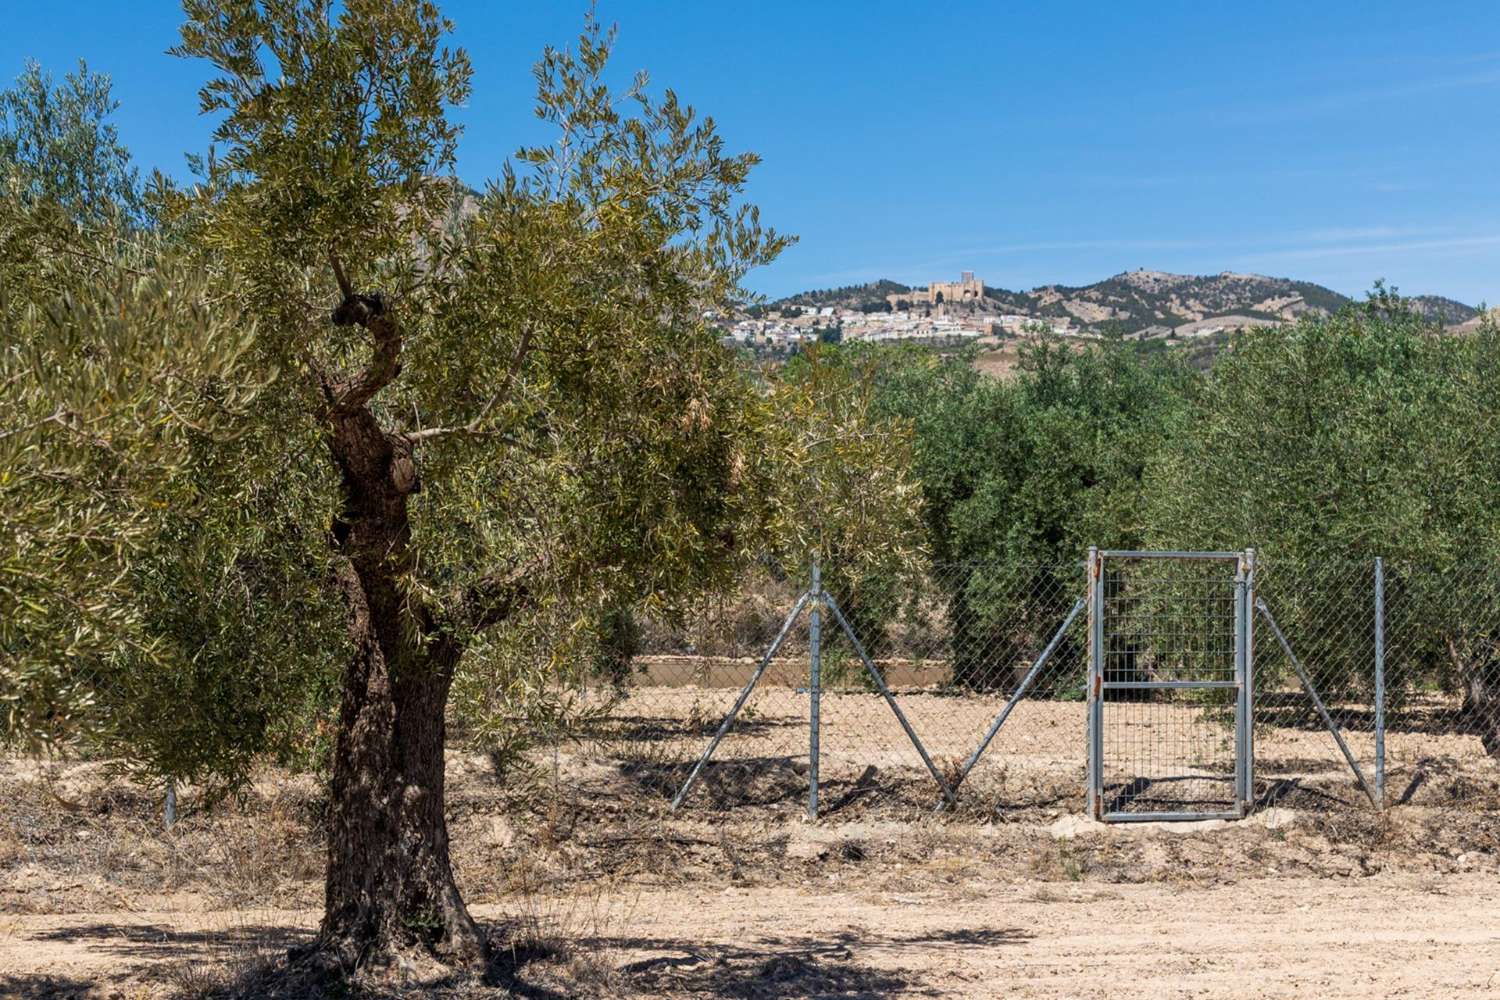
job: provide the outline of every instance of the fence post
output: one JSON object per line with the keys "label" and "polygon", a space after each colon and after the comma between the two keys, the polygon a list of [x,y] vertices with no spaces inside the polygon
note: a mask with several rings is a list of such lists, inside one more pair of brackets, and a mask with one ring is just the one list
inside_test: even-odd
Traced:
{"label": "fence post", "polygon": [[1248,616],[1247,590],[1248,560],[1246,551],[1237,559],[1234,595],[1235,630],[1233,639],[1234,647],[1234,672],[1237,685],[1235,713],[1235,787],[1236,811],[1241,817],[1247,813],[1249,795],[1247,788],[1245,703],[1244,698],[1246,678],[1246,640],[1245,623]]}
{"label": "fence post", "polygon": [[1088,784],[1087,805],[1089,816],[1098,820],[1102,813],[1102,670],[1103,658],[1102,585],[1098,547],[1092,546],[1088,550],[1087,577],[1089,669],[1086,690],[1088,723],[1087,772]]}
{"label": "fence post", "polygon": [[808,816],[816,821],[819,810],[818,798],[819,786],[821,667],[821,611],[823,596],[818,558],[814,556],[811,573],[811,592],[812,596],[809,633],[810,673],[809,693],[810,701]]}
{"label": "fence post", "polygon": [[1246,762],[1245,789],[1246,793],[1245,807],[1247,811],[1255,807],[1255,658],[1254,619],[1257,592],[1257,570],[1256,551],[1253,547],[1246,550],[1247,575],[1243,631],[1245,652],[1244,685],[1243,691],[1245,716],[1244,747]]}
{"label": "fence post", "polygon": [[1375,788],[1378,808],[1383,810],[1386,804],[1385,785],[1386,762],[1385,755],[1385,583],[1382,557],[1376,557],[1374,563],[1374,625],[1375,743]]}
{"label": "fence post", "polygon": [[168,779],[164,797],[163,820],[165,830],[171,830],[176,821],[177,807],[177,796],[175,779]]}

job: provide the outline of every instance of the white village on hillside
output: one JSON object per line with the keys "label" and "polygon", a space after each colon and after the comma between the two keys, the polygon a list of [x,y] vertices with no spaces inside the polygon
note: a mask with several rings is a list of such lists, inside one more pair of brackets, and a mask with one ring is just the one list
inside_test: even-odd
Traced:
{"label": "white village on hillside", "polygon": [[[946,345],[1008,339],[1024,334],[1064,336],[1077,339],[1100,339],[1103,327],[1098,324],[1118,317],[1114,309],[1066,299],[1055,289],[1037,290],[1056,298],[1068,315],[1032,315],[1008,310],[972,271],[963,271],[957,281],[936,281],[904,291],[893,292],[859,306],[831,305],[812,300],[812,293],[798,294],[757,312],[736,317],[729,325],[724,341],[770,352],[784,352],[811,341],[864,342],[916,341]],[[1253,304],[1254,315],[1220,315],[1205,311],[1200,303],[1184,303],[1182,322],[1172,325],[1154,324],[1122,334],[1124,339],[1196,341],[1252,326],[1277,325],[1305,306],[1296,294]],[[1154,291],[1193,278],[1142,269],[1117,276],[1129,284]],[[1259,282],[1261,276],[1224,273],[1219,279]]]}

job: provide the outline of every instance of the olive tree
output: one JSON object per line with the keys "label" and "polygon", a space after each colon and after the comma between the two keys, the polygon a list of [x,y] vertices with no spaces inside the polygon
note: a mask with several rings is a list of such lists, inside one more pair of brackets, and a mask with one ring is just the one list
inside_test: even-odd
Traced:
{"label": "olive tree", "polygon": [[158,544],[161,515],[182,497],[178,488],[198,443],[225,435],[255,401],[266,379],[245,364],[255,325],[212,308],[213,288],[206,271],[139,227],[139,190],[134,171],[107,118],[113,109],[108,79],[80,70],[57,85],[33,63],[0,100],[0,513],[0,740],[33,748],[70,749],[82,744],[108,749],[138,732],[122,708],[132,695],[130,679],[161,672],[172,658],[147,623],[133,569]]}
{"label": "olive tree", "polygon": [[350,969],[421,951],[453,964],[480,960],[486,946],[453,881],[444,814],[445,703],[466,651],[487,632],[564,595],[602,594],[615,603],[659,601],[730,572],[757,507],[755,440],[772,413],[703,316],[737,297],[745,270],[771,260],[786,243],[738,199],[754,156],[727,154],[711,119],[700,118],[671,92],[652,97],[643,78],[620,94],[603,79],[611,37],[591,23],[572,52],[547,50],[537,68],[537,115],[557,129],[554,143],[524,150],[480,193],[452,179],[459,129],[448,115],[470,92],[469,60],[444,42],[450,24],[424,0],[264,2],[188,0],[178,53],[212,66],[201,105],[217,117],[215,153],[203,184],[167,198],[166,220],[212,272],[221,311],[257,325],[253,361],[276,385],[277,435],[261,438],[279,454],[245,456],[246,478],[292,466],[329,487],[308,492],[299,529],[326,538],[347,622],[330,790],[325,908],[316,954]]}
{"label": "olive tree", "polygon": [[52,205],[76,222],[94,222],[111,217],[138,215],[142,208],[139,175],[109,116],[117,109],[108,76],[90,72],[83,62],[59,84],[34,61],[28,62],[13,86],[0,93],[0,161],[16,188],[8,194],[31,206]]}
{"label": "olive tree", "polygon": [[1178,359],[1147,353],[1134,344],[1112,343],[1080,350],[1044,340],[1022,347],[1020,367],[1011,379],[995,380],[973,369],[971,357],[938,358],[922,351],[893,354],[881,386],[882,407],[913,421],[915,472],[922,485],[926,533],[946,590],[956,684],[986,688],[1007,681],[1011,664],[1034,654],[1065,616],[1080,578],[1079,559],[1088,546],[1134,547],[1143,532],[1142,481],[1152,456],[1179,429],[1194,377]]}
{"label": "olive tree", "polygon": [[[1147,540],[1163,548],[1238,548],[1254,544],[1261,552],[1259,584],[1331,697],[1371,694],[1370,650],[1359,637],[1369,634],[1371,565],[1377,555],[1387,559],[1389,680],[1394,703],[1430,684],[1465,693],[1465,712],[1493,752],[1500,752],[1500,660],[1494,607],[1500,602],[1500,576],[1493,568],[1500,551],[1500,393],[1496,380],[1496,331],[1488,325],[1468,337],[1450,335],[1393,293],[1379,287],[1367,302],[1281,328],[1259,329],[1237,340],[1211,370],[1184,434],[1176,435],[1147,476]],[[1267,685],[1280,679],[1262,670]]]}
{"label": "olive tree", "polygon": [[[767,456],[766,477],[774,483],[766,513],[768,529],[780,567],[800,580],[807,580],[814,559],[822,566],[822,584],[835,598],[866,651],[874,657],[884,653],[886,631],[911,583],[923,544],[921,528],[922,488],[912,473],[913,430],[908,419],[881,411],[879,404],[880,353],[862,350],[859,346],[814,343],[792,358],[770,385],[769,400],[780,421]],[[835,647],[843,642],[835,629],[832,637]]]}

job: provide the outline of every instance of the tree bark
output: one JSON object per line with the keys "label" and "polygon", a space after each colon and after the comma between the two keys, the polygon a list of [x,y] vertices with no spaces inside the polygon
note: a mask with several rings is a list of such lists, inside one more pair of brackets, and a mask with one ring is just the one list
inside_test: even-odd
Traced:
{"label": "tree bark", "polygon": [[1500,759],[1500,663],[1492,652],[1474,664],[1465,686],[1465,698],[1463,713],[1470,726],[1479,736],[1486,752],[1489,756]]}
{"label": "tree bark", "polygon": [[1451,664],[1463,682],[1464,699],[1460,712],[1462,723],[1479,737],[1487,754],[1500,760],[1500,649],[1494,641],[1479,641],[1451,635],[1445,640]]}
{"label": "tree bark", "polygon": [[363,402],[357,409],[333,414],[330,447],[342,477],[343,509],[332,530],[340,559],[337,579],[346,601],[353,652],[345,673],[330,793],[325,910],[316,950],[348,971],[385,966],[419,953],[449,965],[472,965],[485,959],[485,940],[467,910],[453,877],[444,810],[445,703],[463,646],[435,626],[429,611],[402,583],[411,566],[408,496],[419,488],[408,440],[383,430]]}

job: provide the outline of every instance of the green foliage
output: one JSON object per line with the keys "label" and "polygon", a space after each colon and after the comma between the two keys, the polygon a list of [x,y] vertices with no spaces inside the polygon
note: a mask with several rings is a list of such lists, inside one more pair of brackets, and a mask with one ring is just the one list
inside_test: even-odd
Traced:
{"label": "green foliage", "polygon": [[1450,566],[1465,547],[1495,540],[1496,478],[1500,469],[1494,462],[1495,391],[1487,382],[1494,368],[1492,332],[1471,338],[1448,337],[1398,299],[1383,295],[1326,319],[1306,319],[1292,327],[1260,330],[1240,338],[1213,369],[1193,414],[1192,433],[1179,435],[1152,477],[1149,499],[1152,542],[1160,545],[1233,548],[1258,541],[1268,559],[1302,561],[1331,552],[1365,560],[1377,554]]}
{"label": "green foliage", "polygon": [[917,437],[915,467],[923,487],[927,524],[935,558],[944,561],[983,560],[1016,565],[1072,561],[1090,544],[1125,546],[1140,541],[1145,530],[1140,487],[1149,459],[1183,419],[1193,382],[1191,374],[1174,360],[1123,344],[1080,350],[1046,341],[1023,347],[1020,369],[1012,381],[995,381],[975,371],[966,355],[945,360],[911,351],[901,363],[891,365],[882,387],[882,407],[913,421]]}
{"label": "green foliage", "polygon": [[[90,269],[54,257],[33,268],[27,301],[5,296],[0,313],[4,333],[0,364],[0,507],[5,510],[0,586],[0,694],[6,710],[2,731],[13,741],[50,743],[77,737],[108,740],[121,731],[107,678],[121,678],[125,662],[160,662],[165,653],[145,620],[146,610],[129,571],[160,542],[158,528],[197,440],[225,431],[254,400],[262,384],[241,368],[253,328],[208,306],[211,287],[199,271],[149,245],[137,246],[125,261],[111,247],[88,244],[83,252],[104,262]],[[9,198],[0,207],[0,240],[9,224],[31,225],[30,212]]]}
{"label": "green foliage", "polygon": [[771,548],[787,571],[805,576],[815,555],[827,566],[854,572],[893,567],[911,561],[920,547],[921,487],[911,475],[913,440],[911,421],[879,408],[880,356],[876,353],[816,343],[790,361],[773,381],[766,403],[777,419],[767,434],[761,456],[763,475],[773,486],[765,517]]}
{"label": "green foliage", "polygon": [[922,485],[927,530],[934,558],[944,564],[955,650],[955,681],[983,685],[994,683],[990,667],[1036,645],[1038,633],[1065,615],[1081,553],[1091,544],[1129,548],[1143,538],[1142,482],[1149,459],[1182,422],[1192,384],[1192,375],[1174,359],[1119,343],[1079,351],[1043,340],[1023,348],[1022,363],[1014,381],[995,381],[975,372],[967,355],[943,360],[921,351],[907,352],[890,365],[882,387],[882,406],[913,421],[916,431],[915,468]]}
{"label": "green foliage", "polygon": [[[447,115],[470,91],[468,58],[443,43],[449,26],[430,3],[254,4],[192,0],[177,54],[206,59],[215,73],[201,94],[205,110],[222,114],[202,188],[163,197],[163,216],[215,276],[228,304],[260,321],[255,365],[277,376],[277,407],[253,413],[242,446],[212,450],[206,496],[257,498],[240,523],[214,517],[224,547],[202,569],[182,559],[167,568],[181,586],[215,593],[243,583],[242,621],[167,624],[221,664],[255,658],[255,628],[297,651],[184,693],[216,700],[254,680],[246,725],[302,711],[327,684],[281,687],[284,675],[326,677],[343,643],[315,586],[326,580],[329,558],[316,545],[343,516],[345,484],[321,440],[329,427],[362,408],[411,455],[421,488],[409,496],[411,557],[396,567],[411,655],[437,640],[469,645],[454,686],[454,714],[465,731],[513,754],[584,712],[572,691],[601,647],[600,627],[616,608],[660,609],[731,578],[741,558],[764,542],[766,468],[756,451],[774,416],[752,376],[723,348],[704,314],[743,297],[739,279],[787,245],[739,197],[756,157],[727,154],[714,125],[668,91],[656,98],[641,76],[622,94],[604,83],[612,37],[591,21],[571,53],[548,49],[537,66],[537,116],[556,127],[555,143],[521,150],[499,177],[476,195],[450,177],[459,131]],[[361,301],[392,320],[384,341],[359,324],[329,325],[327,312],[339,302]],[[488,596],[504,585],[522,596],[508,612]]]}
{"label": "green foliage", "polygon": [[80,59],[78,69],[57,86],[36,62],[28,62],[12,88],[0,92],[0,179],[12,186],[8,194],[29,206],[52,205],[74,220],[97,222],[116,214],[137,217],[142,207],[138,175],[109,117],[116,109],[108,76],[91,73]]}
{"label": "green foliage", "polygon": [[781,306],[784,310],[790,301],[813,307],[833,305],[864,309],[867,305],[877,308],[885,304],[885,297],[890,294],[904,293],[912,290],[909,286],[886,279],[879,279],[868,283],[824,289],[809,290],[779,301],[772,306]]}
{"label": "green foliage", "polygon": [[[892,619],[921,549],[921,490],[912,470],[913,431],[909,420],[878,408],[879,353],[816,343],[790,361],[772,385],[768,404],[778,419],[767,434],[763,476],[775,487],[766,509],[770,548],[780,566],[799,580],[807,580],[814,557],[822,564],[824,587],[833,594],[871,656],[880,654],[886,624]],[[830,628],[835,650],[841,639]]]}
{"label": "green foliage", "polygon": [[108,81],[82,70],[57,89],[33,66],[15,90],[0,96],[7,123],[0,170],[7,184],[0,205],[0,284],[5,335],[0,472],[8,538],[0,664],[7,741],[103,754],[145,774],[212,780],[224,788],[243,780],[255,755],[268,750],[307,761],[318,756],[316,715],[326,714],[327,689],[327,643],[286,641],[300,627],[331,618],[307,581],[327,574],[326,545],[288,529],[289,512],[308,497],[283,455],[285,421],[257,419],[283,412],[275,392],[283,373],[264,362],[254,319],[224,308],[222,290],[202,262],[143,226],[138,184],[111,123]]}
{"label": "green foliage", "polygon": [[[769,400],[701,316],[742,296],[739,278],[787,244],[738,199],[755,156],[727,154],[713,124],[671,94],[651,97],[643,77],[621,95],[602,82],[612,39],[591,22],[574,53],[549,50],[538,65],[538,114],[559,128],[555,145],[527,150],[479,197],[447,178],[459,132],[446,113],[469,93],[467,57],[442,45],[448,25],[429,3],[251,4],[191,0],[178,52],[214,66],[201,105],[220,116],[202,185],[186,192],[159,181],[152,205],[178,250],[112,225],[134,175],[105,180],[68,174],[89,125],[95,149],[114,149],[106,85],[70,80],[76,112],[15,117],[32,97],[6,101],[12,127],[3,227],[6,346],[0,485],[8,505],[2,672],[11,738],[48,740],[82,736],[147,773],[236,783],[260,752],[315,758],[325,745],[344,638],[327,539],[341,482],[324,443],[331,394],[370,387],[372,413],[421,455],[422,491],[413,498],[412,568],[402,576],[413,631],[434,627],[477,644],[456,692],[475,729],[516,735],[508,720],[566,719],[571,709],[537,692],[578,675],[612,607],[663,606],[731,577],[741,557],[766,543],[769,469],[756,445],[774,422]],[[348,282],[376,291],[401,328],[393,354],[358,328],[327,323]],[[480,640],[488,609],[473,596],[502,575],[522,576],[534,603]],[[56,252],[36,256],[24,248],[45,230]]]}
{"label": "green foliage", "polygon": [[[1177,435],[1148,478],[1146,542],[1163,548],[1259,548],[1264,565],[1260,586],[1331,684],[1369,685],[1362,643],[1349,643],[1326,623],[1368,614],[1368,573],[1377,554],[1389,560],[1391,601],[1414,616],[1405,626],[1431,648],[1404,650],[1403,664],[1418,664],[1416,675],[1392,679],[1395,694],[1435,675],[1456,683],[1448,641],[1469,634],[1462,611],[1453,605],[1450,573],[1500,556],[1500,344],[1489,326],[1469,338],[1448,335],[1405,302],[1379,288],[1369,302],[1285,328],[1258,330],[1239,338],[1211,370],[1186,433]],[[1470,604],[1484,605],[1483,595],[1469,594]]]}

